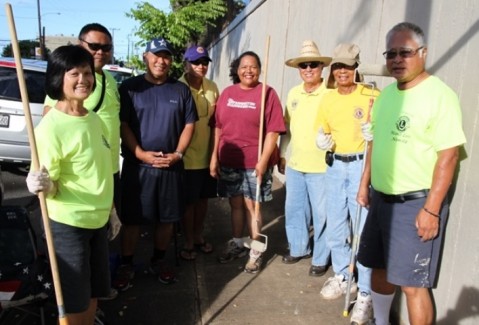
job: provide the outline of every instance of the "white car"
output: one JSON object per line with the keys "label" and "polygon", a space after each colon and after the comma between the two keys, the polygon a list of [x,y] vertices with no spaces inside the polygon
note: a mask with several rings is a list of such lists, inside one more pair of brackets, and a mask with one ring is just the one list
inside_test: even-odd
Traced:
{"label": "white car", "polygon": [[119,87],[124,80],[129,78],[133,76],[139,75],[140,73],[138,70],[129,68],[123,67],[119,65],[109,64],[108,64],[103,67],[103,69],[109,71],[116,81]]}
{"label": "white car", "polygon": [[[6,58],[0,57],[0,162],[15,163],[25,165],[30,164],[30,149],[24,113],[20,93],[15,61],[13,58]],[[47,62],[38,60],[26,59],[22,59],[22,62],[29,100],[32,119],[34,128],[39,123],[42,117],[44,100],[46,95],[44,90],[45,76]]]}

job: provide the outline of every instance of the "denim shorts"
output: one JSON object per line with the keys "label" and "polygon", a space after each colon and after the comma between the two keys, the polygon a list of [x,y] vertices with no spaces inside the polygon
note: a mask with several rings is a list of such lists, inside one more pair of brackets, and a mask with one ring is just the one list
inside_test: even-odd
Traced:
{"label": "denim shorts", "polygon": [[448,203],[445,199],[440,213],[441,217],[439,233],[435,239],[423,242],[418,235],[415,223],[417,214],[424,205],[426,197],[398,203],[386,202],[380,193],[373,191],[371,205],[361,237],[359,246],[358,261],[366,267],[382,269],[386,269],[388,282],[399,286],[432,288],[435,284],[440,254],[448,212]]}
{"label": "denim shorts", "polygon": [[[256,176],[253,176],[254,169],[241,169],[237,168],[221,167],[220,172],[220,176],[218,182],[218,195],[221,197],[226,197],[228,198],[238,196],[242,196],[252,200],[256,200],[256,190],[257,180]],[[272,200],[272,175],[273,167],[268,168],[263,176],[262,182],[260,189],[259,202],[266,202]]]}
{"label": "denim shorts", "polygon": [[109,295],[110,289],[110,277],[108,243],[106,225],[98,229],[88,229],[75,227],[60,223],[50,220],[50,225],[57,258],[58,269],[64,301],[66,313],[78,313],[86,311],[89,306],[91,298],[105,297]]}

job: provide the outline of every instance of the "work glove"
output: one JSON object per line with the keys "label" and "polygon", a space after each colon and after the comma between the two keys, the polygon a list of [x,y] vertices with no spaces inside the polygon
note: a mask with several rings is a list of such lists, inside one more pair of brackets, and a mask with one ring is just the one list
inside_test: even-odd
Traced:
{"label": "work glove", "polygon": [[119,233],[122,225],[120,221],[115,208],[113,207],[110,212],[109,219],[109,224],[107,236],[109,241],[110,241],[114,240]]}
{"label": "work glove", "polygon": [[368,142],[373,140],[373,135],[371,131],[371,123],[367,122],[363,122],[362,124],[361,122],[361,130],[364,140]]}
{"label": "work glove", "polygon": [[329,150],[333,147],[334,143],[331,134],[325,134],[324,131],[323,127],[320,127],[316,138],[316,144],[318,148],[325,151]]}
{"label": "work glove", "polygon": [[26,181],[29,192],[36,195],[41,191],[47,194],[53,189],[54,185],[50,178],[48,171],[43,165],[38,171],[30,171],[27,176]]}

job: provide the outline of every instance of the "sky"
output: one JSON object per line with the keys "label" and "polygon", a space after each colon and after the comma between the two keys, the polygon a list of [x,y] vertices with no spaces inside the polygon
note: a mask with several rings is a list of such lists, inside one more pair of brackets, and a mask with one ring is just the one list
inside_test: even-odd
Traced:
{"label": "sky", "polygon": [[[114,52],[115,58],[125,60],[128,53],[128,46],[130,42],[130,55],[141,54],[144,49],[140,46],[135,49],[134,42],[141,40],[133,34],[139,25],[134,19],[126,17],[125,13],[129,12],[131,8],[136,8],[136,4],[143,1],[101,0],[13,0],[7,1],[1,0],[0,19],[0,53],[4,46],[10,43],[10,36],[6,14],[6,3],[11,3],[17,34],[18,40],[37,39],[39,33],[37,3],[40,3],[41,22],[45,29],[46,36],[52,35],[77,36],[79,31],[85,24],[95,22],[104,25],[114,37]],[[157,0],[150,2],[157,8],[166,12],[170,11],[169,0]]]}

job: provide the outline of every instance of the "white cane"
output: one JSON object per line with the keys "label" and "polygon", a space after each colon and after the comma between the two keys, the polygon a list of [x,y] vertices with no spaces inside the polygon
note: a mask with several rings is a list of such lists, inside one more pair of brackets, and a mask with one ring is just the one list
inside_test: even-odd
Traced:
{"label": "white cane", "polygon": [[[361,219],[362,206],[358,204],[355,217],[355,223],[353,229],[353,236],[352,240],[351,249],[350,261],[348,269],[349,273],[348,277],[346,293],[344,309],[343,310],[343,316],[348,317],[349,313],[351,289],[353,279],[354,275],[354,271],[356,259],[356,255],[358,250],[360,236],[359,231],[360,227]],[[371,96],[369,102],[368,112],[367,119],[369,123],[371,110],[374,103],[374,91],[376,88],[375,82],[368,83],[371,87]],[[365,141],[365,143],[363,155],[363,159],[361,167],[361,175],[364,171],[366,158],[368,150],[368,141]],[[360,72],[356,68],[355,75]],[[368,74],[366,73],[360,73],[363,74]],[[375,71],[372,72],[375,74]]]}

